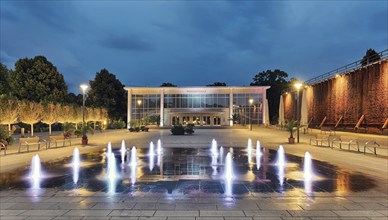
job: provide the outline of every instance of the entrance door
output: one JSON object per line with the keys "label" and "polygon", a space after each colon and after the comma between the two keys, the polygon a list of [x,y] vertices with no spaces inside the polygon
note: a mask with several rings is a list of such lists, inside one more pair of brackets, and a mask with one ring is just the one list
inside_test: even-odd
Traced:
{"label": "entrance door", "polygon": [[221,118],[218,116],[214,116],[213,121],[213,125],[221,125]]}
{"label": "entrance door", "polygon": [[202,119],[202,124],[205,125],[211,125],[211,121],[210,116],[203,116]]}

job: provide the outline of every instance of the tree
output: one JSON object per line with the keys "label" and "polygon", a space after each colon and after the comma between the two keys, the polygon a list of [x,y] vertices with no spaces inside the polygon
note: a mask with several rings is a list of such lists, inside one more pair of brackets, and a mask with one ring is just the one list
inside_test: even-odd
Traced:
{"label": "tree", "polygon": [[9,86],[8,77],[9,79],[10,70],[8,70],[6,66],[0,63],[0,97],[4,96],[9,95],[10,90]]}
{"label": "tree", "polygon": [[213,84],[209,84],[207,85],[208,87],[215,86],[227,86],[225,82],[214,82]]}
{"label": "tree", "polygon": [[52,124],[57,122],[60,120],[61,108],[60,104],[49,103],[44,105],[43,106],[43,111],[42,118],[42,122],[48,124],[49,126],[49,133],[51,136],[52,131],[51,126]]}
{"label": "tree", "polygon": [[165,82],[159,87],[177,87],[177,85],[175,85],[169,82]]}
{"label": "tree", "polygon": [[275,70],[271,70],[263,71],[254,76],[253,81],[250,85],[253,86],[271,86],[271,88],[267,90],[266,94],[268,101],[270,119],[273,121],[277,119],[278,117],[278,113],[277,109],[279,108],[280,95],[282,94],[284,90],[288,88],[289,84],[287,80],[288,74],[282,70],[276,69]]}
{"label": "tree", "polygon": [[3,98],[0,98],[0,124],[7,124],[8,126],[8,132],[11,133],[11,125],[17,122],[19,113],[18,105],[18,101],[16,100],[7,99]]}
{"label": "tree", "polygon": [[9,84],[12,92],[18,99],[31,101],[38,102],[44,101],[53,102],[62,102],[66,96],[67,92],[67,87],[65,83],[63,75],[58,72],[56,67],[49,61],[43,56],[37,56],[32,59],[26,58],[18,60],[15,64],[15,71],[12,72],[9,77]]}
{"label": "tree", "polygon": [[361,61],[362,66],[369,65],[367,64],[372,63],[381,59],[380,55],[374,50],[372,49],[368,49],[365,54]]}
{"label": "tree", "polygon": [[31,136],[35,135],[34,134],[34,132],[33,125],[38,122],[42,119],[42,106],[41,104],[25,101],[21,101],[23,102],[19,102],[19,117],[20,121],[31,125]]}
{"label": "tree", "polygon": [[91,88],[88,94],[89,96],[87,100],[88,105],[95,107],[107,108],[108,112],[109,118],[114,119],[123,119],[126,117],[127,109],[127,94],[124,89],[124,85],[116,78],[116,76],[105,69],[103,69],[99,72],[97,72],[94,80],[89,82]]}
{"label": "tree", "polygon": [[75,95],[74,93],[69,93],[65,98],[65,102],[71,104],[75,104],[82,105],[83,103],[83,99],[82,94]]}

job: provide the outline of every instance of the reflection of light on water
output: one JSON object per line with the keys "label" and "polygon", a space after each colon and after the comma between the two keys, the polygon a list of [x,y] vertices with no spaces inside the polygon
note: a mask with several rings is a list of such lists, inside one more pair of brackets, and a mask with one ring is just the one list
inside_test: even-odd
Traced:
{"label": "reflection of light on water", "polygon": [[262,155],[261,149],[260,142],[258,139],[256,146],[256,164],[257,170],[259,170],[261,165],[261,158],[263,154]]}
{"label": "reflection of light on water", "polygon": [[149,155],[149,167],[150,171],[152,171],[154,167],[154,155],[155,157],[154,153],[155,155],[154,150],[154,145],[152,141],[150,142]]}
{"label": "reflection of light on water", "polygon": [[125,162],[126,148],[125,142],[123,139],[121,145],[121,151],[120,149],[121,155],[121,163],[124,164]]}
{"label": "reflection of light on water", "polygon": [[136,178],[137,168],[136,166],[132,166],[130,167],[131,173],[130,177],[131,179],[131,183],[134,184],[136,183]]}
{"label": "reflection of light on water", "polygon": [[313,191],[312,190],[312,180],[310,179],[305,179],[304,181],[304,185],[305,193],[308,193],[306,194],[311,195]]}
{"label": "reflection of light on water", "polygon": [[249,137],[248,142],[247,151],[248,159],[248,163],[251,164],[252,162],[251,155],[252,157],[252,141]]}
{"label": "reflection of light on water", "polygon": [[286,163],[285,158],[285,154],[284,149],[281,144],[277,152],[277,160],[276,164],[278,168],[278,176],[280,185],[282,186],[284,182],[284,178],[285,176],[284,171]]}
{"label": "reflection of light on water", "polygon": [[338,195],[342,195],[346,194],[350,192],[350,176],[349,174],[345,172],[340,170],[337,175],[336,184],[336,194]]}
{"label": "reflection of light on water", "polygon": [[41,164],[40,159],[38,155],[34,155],[31,162],[31,168],[29,176],[30,181],[32,190],[33,189],[40,189],[40,182],[42,177]]}
{"label": "reflection of light on water", "polygon": [[75,148],[73,151],[72,165],[73,171],[73,182],[76,184],[78,182],[79,178],[80,162],[79,148]]}
{"label": "reflection of light on water", "polygon": [[212,175],[215,176],[218,174],[217,170],[217,166],[212,166],[212,171],[213,169]]}

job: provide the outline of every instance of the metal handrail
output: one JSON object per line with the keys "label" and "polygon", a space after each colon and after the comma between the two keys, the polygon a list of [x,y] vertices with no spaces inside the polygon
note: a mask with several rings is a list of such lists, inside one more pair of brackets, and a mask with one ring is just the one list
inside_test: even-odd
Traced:
{"label": "metal handrail", "polygon": [[343,74],[362,67],[378,62],[382,60],[388,59],[388,49],[385,50],[367,58],[365,64],[365,60],[363,63],[363,59],[356,61],[344,66],[338,68],[331,71],[318,76],[310,79],[304,82],[305,85],[310,85],[315,84],[334,77],[337,75]]}

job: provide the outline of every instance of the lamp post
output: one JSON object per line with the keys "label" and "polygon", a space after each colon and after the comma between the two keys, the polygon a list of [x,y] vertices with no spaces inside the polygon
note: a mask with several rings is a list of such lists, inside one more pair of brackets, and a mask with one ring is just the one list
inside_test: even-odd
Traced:
{"label": "lamp post", "polygon": [[80,87],[82,91],[83,97],[83,102],[82,115],[83,119],[82,126],[86,125],[85,124],[85,104],[86,96],[86,92],[88,88],[88,85],[86,84],[81,84]]}
{"label": "lamp post", "polygon": [[296,83],[294,84],[296,85],[294,85],[297,90],[297,118],[296,116],[297,122],[297,143],[299,143],[299,133],[300,117],[300,113],[299,98],[299,90],[302,86],[302,83],[298,83],[300,82]]}
{"label": "lamp post", "polygon": [[137,103],[139,107],[139,122],[138,120],[139,124],[139,129],[140,127],[140,117],[141,119],[140,112],[140,107],[142,102],[143,101],[139,99],[138,101],[137,99]]}
{"label": "lamp post", "polygon": [[253,103],[253,99],[249,99],[249,117],[250,131],[252,131],[252,126],[251,111],[251,107]]}

